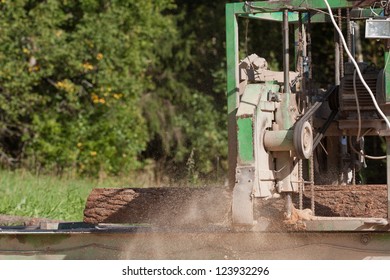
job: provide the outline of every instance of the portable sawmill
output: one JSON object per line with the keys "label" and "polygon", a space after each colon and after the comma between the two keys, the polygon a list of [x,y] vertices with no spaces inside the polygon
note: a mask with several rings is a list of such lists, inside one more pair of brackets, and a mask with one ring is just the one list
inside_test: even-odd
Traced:
{"label": "portable sawmill", "polygon": [[[303,220],[304,229],[321,230],[335,229],[340,230],[388,230],[389,203],[390,131],[389,115],[390,95],[389,35],[390,27],[388,1],[338,1],[340,0],[291,1],[264,1],[227,4],[227,78],[229,145],[229,156],[230,170],[236,170],[228,177],[233,188],[232,209],[232,224],[254,225],[254,203],[257,199],[284,200],[285,218]],[[283,37],[279,54],[283,57],[283,71],[271,71],[266,60],[261,53],[248,55],[243,60],[239,57],[244,51],[239,49],[239,23],[241,19],[248,20],[264,20],[281,22]],[[358,215],[354,217],[336,217],[316,216],[315,201],[316,189],[329,194],[335,203],[340,203],[341,192],[364,190],[365,195],[376,201],[384,200],[381,217],[365,217]],[[334,27],[334,55],[328,56],[334,60],[335,75],[327,77],[329,85],[325,88],[318,87],[314,78],[312,52],[312,33],[318,23],[325,23]],[[356,61],[355,56],[356,45],[355,26],[365,21],[365,38],[372,40],[382,40],[384,44],[384,68],[380,69],[370,61]],[[383,174],[388,186],[357,185],[356,172],[364,167],[366,158],[387,161],[387,174]],[[363,139],[370,136],[383,137],[388,151],[382,156],[373,157],[367,154]],[[309,192],[311,198],[310,209],[304,209],[303,196]],[[384,188],[379,197],[374,197],[378,187]],[[290,29],[294,32],[293,45],[291,41]]]}
{"label": "portable sawmill", "polygon": [[[389,230],[390,196],[390,125],[389,121],[390,109],[390,32],[389,1],[311,0],[281,0],[232,3],[226,5],[227,92],[228,110],[229,186],[217,188],[96,188],[87,199],[83,222],[47,223],[18,227],[0,227],[0,258],[34,256],[38,258],[120,258],[146,259],[150,258],[179,259],[185,258],[286,259],[308,258],[349,259],[390,256]],[[261,51],[251,55],[241,49],[243,21],[271,21],[279,25],[283,36],[278,51],[283,60],[283,69],[278,71],[271,68]],[[334,30],[332,52],[328,60],[334,60],[334,74],[324,77],[321,66],[313,59],[312,34],[318,24],[325,24]],[[369,59],[356,62],[356,27],[365,24],[365,39],[382,41],[384,52],[383,66],[377,67]],[[387,172],[383,172],[383,185],[364,184],[357,175],[366,165],[365,159],[376,159],[385,163]],[[371,155],[368,138],[382,139],[386,147],[382,155]],[[315,78],[321,76],[327,80],[327,86],[320,86]],[[259,30],[259,34],[249,34],[267,39],[267,30]]]}
{"label": "portable sawmill", "polygon": [[[93,224],[112,222],[119,223],[145,223],[172,226],[226,224],[264,231],[287,229],[335,231],[361,230],[388,231],[389,189],[385,183],[389,181],[389,172],[381,174],[383,185],[364,185],[357,174],[366,167],[366,159],[378,159],[390,166],[390,124],[388,118],[390,112],[389,53],[390,21],[388,17],[389,1],[339,1],[331,0],[301,1],[289,0],[230,3],[226,5],[227,93],[228,106],[229,188],[203,188],[96,189],[90,194],[84,214],[84,221]],[[262,56],[261,49],[258,54],[244,54],[248,50],[239,48],[246,39],[248,21],[272,21],[280,26],[282,41],[279,48],[273,51],[283,58],[283,67],[281,71],[271,70],[267,58]],[[332,54],[328,56],[334,61],[334,74],[315,73],[324,69],[313,58],[313,32],[321,23],[331,30]],[[356,61],[357,27],[365,23],[365,40],[383,40],[385,67],[379,68],[370,61]],[[383,155],[373,156],[366,152],[371,150],[364,139],[379,138],[387,144],[387,152],[382,151]],[[258,29],[258,34],[249,34],[267,40],[267,30]],[[326,86],[321,86],[316,77],[326,81]],[[324,43],[329,42],[329,38],[320,38]],[[241,25],[246,31],[238,30]]]}
{"label": "portable sawmill", "polygon": [[[291,0],[230,3],[226,5],[227,93],[228,108],[229,190],[214,188],[198,189],[194,188],[116,189],[96,189],[89,196],[84,214],[84,221],[92,224],[111,222],[120,223],[144,223],[170,225],[201,225],[227,223],[237,226],[247,226],[266,231],[275,229],[274,222],[282,220],[294,229],[317,230],[388,230],[389,188],[385,185],[366,185],[361,183],[357,175],[366,165],[366,158],[390,161],[390,123],[388,119],[390,111],[389,55],[390,21],[388,17],[388,1],[297,1]],[[272,21],[281,26],[282,39],[279,50],[274,50],[283,60],[282,71],[271,70],[266,58],[260,54],[244,54],[245,50],[240,50],[240,26],[245,26],[242,21]],[[332,30],[333,54],[328,56],[334,60],[334,74],[323,77],[321,65],[314,67],[312,33],[319,24],[325,24]],[[379,68],[370,61],[356,61],[355,56],[357,33],[356,29],[359,24],[365,24],[365,33],[367,40],[383,40],[385,67]],[[380,156],[373,156],[366,152],[370,147],[364,145],[367,137],[381,138],[387,144],[387,153]],[[316,76],[326,80],[326,87],[317,86]],[[260,29],[258,34],[249,34],[267,39],[266,31]],[[383,177],[383,183],[390,181],[388,172]],[[320,38],[326,43],[330,38]]]}

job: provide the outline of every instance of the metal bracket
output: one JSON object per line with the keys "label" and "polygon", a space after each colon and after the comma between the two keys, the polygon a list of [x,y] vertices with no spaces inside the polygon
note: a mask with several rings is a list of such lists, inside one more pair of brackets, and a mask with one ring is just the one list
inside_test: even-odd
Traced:
{"label": "metal bracket", "polygon": [[232,216],[233,224],[246,225],[253,225],[254,221],[253,212],[253,193],[255,174],[255,168],[252,166],[242,166],[236,168],[236,183],[233,191],[232,212]]}

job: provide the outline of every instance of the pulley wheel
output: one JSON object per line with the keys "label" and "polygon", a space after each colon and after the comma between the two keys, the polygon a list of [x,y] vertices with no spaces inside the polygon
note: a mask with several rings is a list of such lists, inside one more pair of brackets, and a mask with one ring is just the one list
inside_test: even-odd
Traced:
{"label": "pulley wheel", "polygon": [[312,128],[309,122],[307,121],[299,125],[294,128],[294,147],[297,154],[298,158],[303,159],[307,159],[311,156],[313,149],[313,135]]}

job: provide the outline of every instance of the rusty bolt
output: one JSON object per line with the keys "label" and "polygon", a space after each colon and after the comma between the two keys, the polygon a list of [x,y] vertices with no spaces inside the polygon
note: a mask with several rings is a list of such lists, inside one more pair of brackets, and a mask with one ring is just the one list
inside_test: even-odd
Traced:
{"label": "rusty bolt", "polygon": [[371,238],[370,235],[366,234],[362,234],[361,237],[360,241],[361,241],[362,244],[366,245],[370,242]]}

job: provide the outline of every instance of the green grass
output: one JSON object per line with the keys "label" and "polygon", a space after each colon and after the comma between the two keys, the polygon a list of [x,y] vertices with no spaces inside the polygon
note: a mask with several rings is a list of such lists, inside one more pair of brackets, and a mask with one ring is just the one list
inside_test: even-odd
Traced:
{"label": "green grass", "polygon": [[[108,177],[97,179],[87,179],[63,178],[47,175],[35,176],[27,171],[20,170],[13,172],[0,169],[0,215],[11,215],[42,218],[69,221],[82,221],[85,204],[87,198],[92,189],[99,187],[152,187],[156,186],[152,179],[152,174],[139,172],[125,176],[112,177]],[[198,185],[191,184],[192,187],[207,185],[214,185],[215,183],[207,183],[199,180]],[[186,186],[187,182],[177,182],[174,186]]]}
{"label": "green grass", "polygon": [[48,218],[69,221],[82,221],[85,202],[91,190],[98,185],[97,180],[77,179],[66,179],[53,176],[34,176],[27,172],[12,172],[11,171],[0,171],[0,214],[34,217]]}

